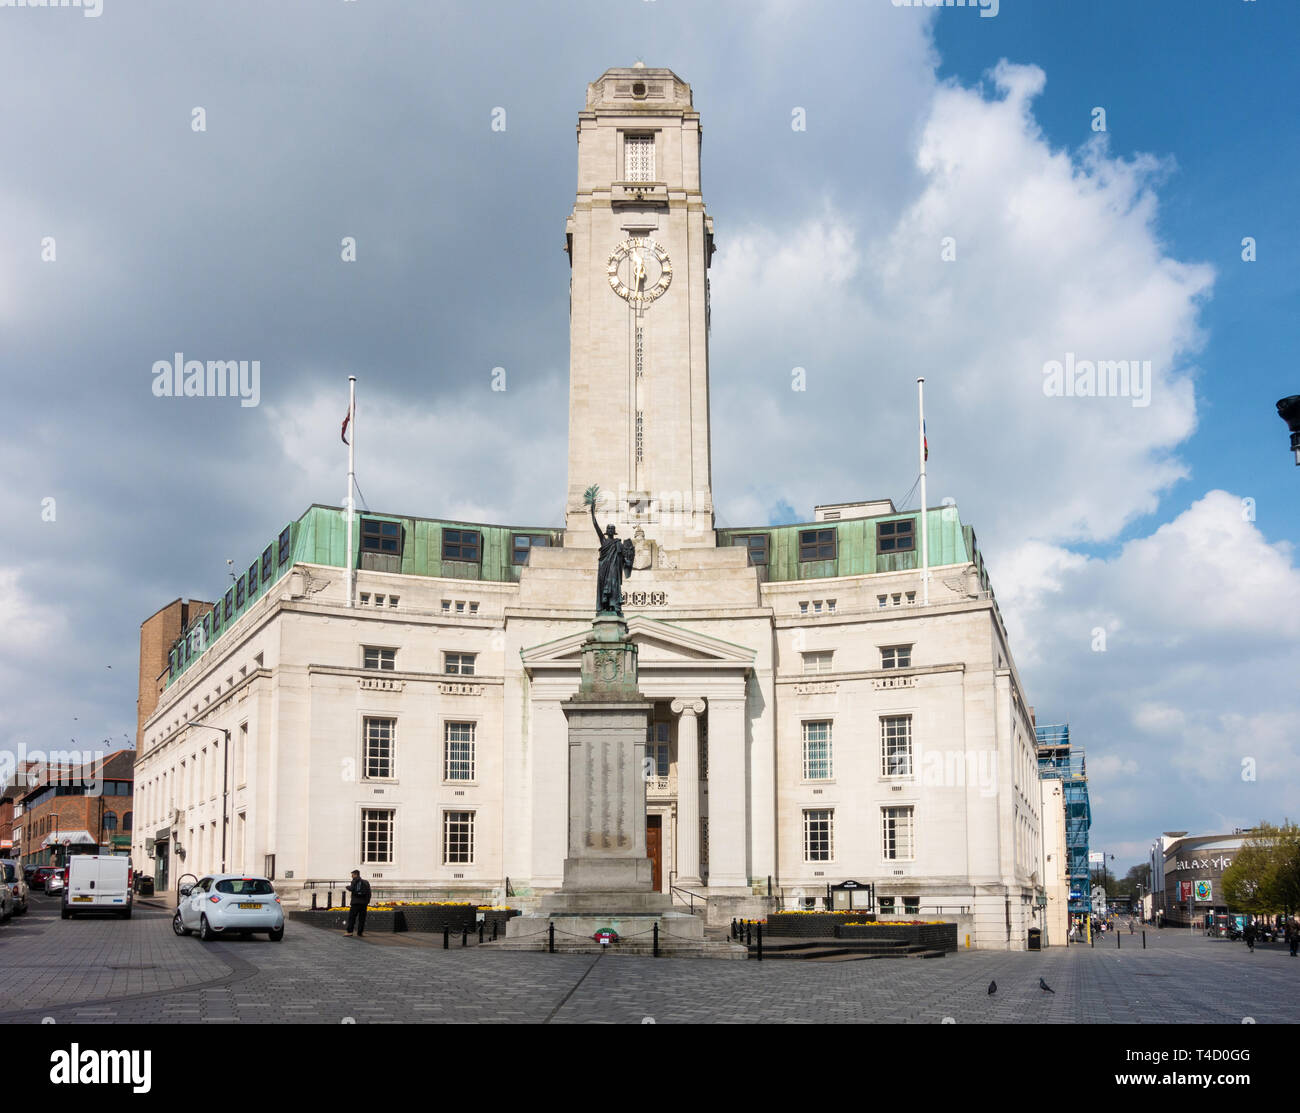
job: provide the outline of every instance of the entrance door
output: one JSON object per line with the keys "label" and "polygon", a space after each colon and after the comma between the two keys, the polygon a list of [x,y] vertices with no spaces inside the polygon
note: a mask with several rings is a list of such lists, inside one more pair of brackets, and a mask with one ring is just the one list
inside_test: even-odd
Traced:
{"label": "entrance door", "polygon": [[648,815],[646,821],[646,834],[647,856],[653,862],[653,888],[657,891],[661,890],[662,866],[662,815]]}

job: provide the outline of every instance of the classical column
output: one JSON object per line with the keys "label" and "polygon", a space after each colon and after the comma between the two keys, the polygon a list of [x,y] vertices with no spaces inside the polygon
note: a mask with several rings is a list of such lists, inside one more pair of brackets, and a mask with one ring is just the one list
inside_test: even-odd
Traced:
{"label": "classical column", "polygon": [[702,886],[700,874],[700,825],[698,715],[705,710],[705,701],[700,698],[678,699],[672,701],[671,710],[680,716],[678,727],[677,798],[677,841],[676,858],[678,873],[677,884],[685,888],[698,888]]}

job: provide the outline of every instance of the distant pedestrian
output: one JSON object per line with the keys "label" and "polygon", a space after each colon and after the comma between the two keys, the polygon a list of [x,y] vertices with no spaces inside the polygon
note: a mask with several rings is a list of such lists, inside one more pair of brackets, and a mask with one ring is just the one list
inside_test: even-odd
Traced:
{"label": "distant pedestrian", "polygon": [[1131,935],[1133,935],[1135,930],[1134,926],[1134,922],[1132,918],[1130,918],[1128,923],[1129,933]]}
{"label": "distant pedestrian", "polygon": [[1289,947],[1290,957],[1297,957],[1297,950],[1300,949],[1300,926],[1293,917],[1287,924],[1286,931],[1286,937]]}
{"label": "distant pedestrian", "polygon": [[1253,953],[1257,932],[1255,924],[1252,922],[1246,925],[1244,932],[1244,938],[1250,952]]}
{"label": "distant pedestrian", "polygon": [[369,882],[361,878],[360,870],[353,870],[351,882],[346,889],[351,895],[351,899],[345,935],[351,936],[355,925],[357,938],[363,937],[366,917],[371,894],[371,888]]}

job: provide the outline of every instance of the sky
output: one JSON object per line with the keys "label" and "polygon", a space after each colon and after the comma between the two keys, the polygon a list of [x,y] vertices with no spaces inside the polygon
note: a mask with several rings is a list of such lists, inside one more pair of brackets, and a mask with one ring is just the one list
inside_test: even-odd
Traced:
{"label": "sky", "polygon": [[[1271,1],[1002,0],[985,8],[773,0],[580,0],[546,5],[329,0],[179,5],[153,0],[105,0],[96,8],[0,8],[0,359],[6,398],[0,493],[0,748],[120,745],[134,734],[139,623],[175,597],[210,598],[311,503],[342,503],[347,465],[338,437],[350,373],[358,376],[358,485],[371,508],[414,515],[549,526],[563,522],[568,352],[564,225],[576,188],[574,126],[589,83],[612,65],[668,66],[691,85],[703,128],[703,187],[719,247],[712,268],[713,489],[720,527],[807,520],[815,503],[907,495],[915,483],[915,377],[925,375],[931,502],[951,497],[977,533],[1038,722],[1066,722],[1089,758],[1094,844],[1126,869],[1163,830],[1218,831],[1296,816],[1300,580],[1296,469],[1274,401],[1300,390],[1297,344],[1297,68],[1291,64],[1300,8]],[[154,396],[153,364],[183,358],[259,360],[258,401]],[[1129,392],[1086,397],[1064,370],[1100,360],[1132,361]],[[794,367],[806,369],[807,390],[790,391]]]}

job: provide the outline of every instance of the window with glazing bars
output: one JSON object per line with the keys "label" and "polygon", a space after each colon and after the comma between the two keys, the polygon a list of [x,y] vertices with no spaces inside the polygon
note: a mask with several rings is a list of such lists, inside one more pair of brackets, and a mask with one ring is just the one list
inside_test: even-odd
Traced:
{"label": "window with glazing bars", "polygon": [[395,731],[395,720],[390,718],[372,718],[368,717],[364,719],[365,747],[364,776],[368,779],[390,779],[393,775],[393,747]]}
{"label": "window with glazing bars", "polygon": [[911,644],[902,646],[882,647],[881,651],[882,659],[882,668],[886,669],[895,668],[909,668],[911,661]]}
{"label": "window with glazing bars", "polygon": [[837,530],[827,529],[799,531],[799,561],[808,561],[835,558]]}
{"label": "window with glazing bars", "polygon": [[881,522],[877,524],[877,551],[882,553],[900,551],[910,551],[914,549],[914,522],[910,519],[897,521]]}
{"label": "window with glazing bars", "polygon": [[474,675],[476,654],[471,653],[445,653],[444,672],[449,674],[464,675]]}
{"label": "window with glazing bars", "polygon": [[910,806],[887,807],[882,809],[882,852],[885,860],[911,860],[914,856],[914,808]]}
{"label": "window with glazing bars", "polygon": [[479,531],[451,529],[444,528],[442,532],[442,559],[475,562],[480,561],[481,539]]}
{"label": "window with glazing bars", "polygon": [[882,762],[882,775],[887,777],[906,776],[912,775],[912,758],[911,715],[906,716],[890,716],[881,718]]}
{"label": "window with glazing bars", "polygon": [[395,670],[395,650],[390,648],[371,647],[367,645],[364,649],[363,665],[365,669]]}
{"label": "window with glazing bars", "polygon": [[449,811],[444,813],[443,836],[444,853],[443,858],[444,864],[450,865],[461,864],[474,864],[474,811]]}
{"label": "window with glazing bars", "polygon": [[361,547],[362,551],[401,556],[401,523],[362,518]]}
{"label": "window with glazing bars", "polygon": [[457,722],[447,721],[444,726],[445,744],[444,779],[448,781],[473,781],[475,773],[475,722]]}
{"label": "window with glazing bars", "polygon": [[829,809],[803,810],[804,828],[804,861],[809,862],[831,861],[833,852],[833,810]]}
{"label": "window with glazing bars", "polygon": [[361,856],[363,864],[378,865],[392,864],[394,857],[394,811],[390,809],[362,809],[362,825]]}
{"label": "window with glazing bars", "polygon": [[816,780],[829,779],[832,775],[832,721],[807,721],[802,724],[803,728],[803,779],[808,780]]}

